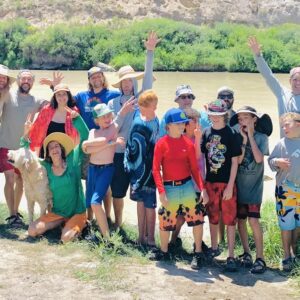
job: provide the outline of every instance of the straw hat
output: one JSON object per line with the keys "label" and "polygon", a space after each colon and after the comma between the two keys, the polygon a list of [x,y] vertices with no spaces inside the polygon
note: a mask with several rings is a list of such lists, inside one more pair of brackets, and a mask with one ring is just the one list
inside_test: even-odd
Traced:
{"label": "straw hat", "polygon": [[64,133],[59,132],[56,132],[52,133],[46,137],[43,143],[43,145],[45,156],[47,147],[50,142],[55,141],[57,142],[64,147],[66,154],[66,156],[74,149],[75,145],[73,139],[69,136]]}
{"label": "straw hat", "polygon": [[122,67],[121,67],[118,72],[118,74],[119,80],[111,85],[114,87],[119,88],[120,88],[121,82],[122,80],[127,79],[134,79],[138,80],[144,77],[144,72],[135,72],[133,68],[129,65],[127,65]]}
{"label": "straw hat", "polygon": [[12,83],[16,81],[16,78],[10,75],[9,74],[9,68],[1,64],[0,65],[0,75],[7,76],[10,80],[11,84]]}

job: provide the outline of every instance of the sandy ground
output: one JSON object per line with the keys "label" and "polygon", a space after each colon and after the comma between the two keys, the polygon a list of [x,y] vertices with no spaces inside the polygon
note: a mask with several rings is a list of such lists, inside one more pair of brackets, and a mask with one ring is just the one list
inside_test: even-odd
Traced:
{"label": "sandy ground", "polygon": [[[44,248],[33,244],[11,239],[0,239],[0,299],[92,299],[205,299],[299,299],[296,288],[289,280],[278,271],[268,270],[264,275],[252,275],[245,268],[234,274],[224,272],[220,266],[205,267],[198,271],[191,270],[187,264],[179,263],[170,264],[166,263],[156,263],[150,262],[142,265],[137,263],[120,265],[118,269],[118,274],[122,279],[115,287],[105,288],[99,282],[79,280],[74,274],[80,269],[95,268],[98,262],[88,262],[82,266],[83,257],[81,253],[74,253],[68,256],[63,256],[57,251],[50,249],[45,252]],[[135,207],[134,203],[126,198],[125,206],[124,221],[131,224],[136,224]],[[266,181],[266,197],[272,197],[274,181]],[[0,202],[4,202],[3,190],[4,176],[0,174]],[[191,233],[187,228],[181,233],[185,237],[190,237]],[[22,198],[21,209],[26,210],[26,200]],[[206,238],[208,230],[205,226]]]}
{"label": "sandy ground", "polygon": [[[187,264],[150,263],[145,265],[135,264],[120,265],[118,269],[119,277],[121,272],[121,280],[108,289],[103,287],[100,282],[80,280],[74,275],[76,270],[96,267],[97,262],[77,263],[83,260],[79,253],[61,257],[56,251],[49,251],[44,254],[33,249],[37,245],[0,239],[0,299],[191,299],[273,299],[299,299],[297,292],[286,277],[280,276],[275,272],[269,270],[263,275],[251,275],[245,269],[233,274],[225,273],[218,267],[203,268],[199,271],[192,271]],[[31,259],[27,258],[30,251]]]}

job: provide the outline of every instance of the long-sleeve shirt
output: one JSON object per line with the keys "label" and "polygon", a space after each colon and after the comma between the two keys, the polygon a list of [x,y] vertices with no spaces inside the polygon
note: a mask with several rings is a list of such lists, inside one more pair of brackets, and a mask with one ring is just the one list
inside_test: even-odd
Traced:
{"label": "long-sleeve shirt", "polygon": [[[267,84],[277,99],[277,103],[279,116],[287,112],[295,112],[300,113],[300,95],[294,95],[291,90],[281,85],[281,84],[274,75],[272,71],[262,56],[254,56],[255,61],[258,70],[264,78]],[[281,129],[281,137],[284,137],[283,132]]]}
{"label": "long-sleeve shirt", "polygon": [[[43,107],[38,116],[36,120],[35,120],[29,133],[29,138],[31,142],[30,147],[34,151],[36,147],[40,149],[46,136],[47,136],[47,131],[50,123],[55,113],[55,109],[48,105]],[[66,114],[66,119],[64,125],[65,133],[72,138],[75,144],[78,144],[79,140],[78,134],[77,130],[73,126],[71,117],[69,111]],[[78,112],[78,108],[74,107],[72,109]]]}
{"label": "long-sleeve shirt", "polygon": [[[277,171],[276,178],[276,185],[280,187],[285,180],[289,181],[298,186],[300,186],[300,138],[288,139],[290,138],[282,138],[276,145],[274,149],[268,159],[269,165],[272,171]],[[276,165],[276,158],[287,158],[290,162],[290,166],[288,170],[279,169]]]}
{"label": "long-sleeve shirt", "polygon": [[52,170],[52,163],[41,160],[42,165],[46,168],[49,181],[50,189],[53,195],[53,207],[52,211],[56,214],[68,218],[76,214],[82,214],[85,210],[85,200],[81,180],[81,164],[83,153],[81,148],[83,141],[87,139],[89,131],[82,118],[79,115],[73,122],[74,126],[78,131],[80,135],[80,142],[68,155],[66,159],[66,171],[60,176],[56,176]]}
{"label": "long-sleeve shirt", "polygon": [[[191,175],[196,183],[199,189],[203,191],[204,183],[199,171],[194,147],[193,143],[185,136],[181,136],[180,138],[173,138],[167,135],[157,141],[154,152],[153,167],[153,176],[158,190],[160,194],[165,192],[163,181],[172,181],[181,180],[186,178]],[[162,177],[160,172],[162,169]]]}
{"label": "long-sleeve shirt", "polygon": [[[127,140],[129,132],[135,113],[135,111],[127,113],[124,117],[119,113],[123,105],[130,97],[122,95],[108,102],[108,108],[113,109],[116,116],[115,121],[118,125],[119,129],[118,137],[119,135]],[[154,51],[147,51],[147,55],[146,59],[145,70],[142,87],[141,91],[138,91],[137,80],[133,78],[134,90],[134,96],[138,99],[139,94],[144,91],[152,88],[153,80],[153,61]],[[124,153],[124,149],[119,145],[117,145],[116,152],[119,153]]]}

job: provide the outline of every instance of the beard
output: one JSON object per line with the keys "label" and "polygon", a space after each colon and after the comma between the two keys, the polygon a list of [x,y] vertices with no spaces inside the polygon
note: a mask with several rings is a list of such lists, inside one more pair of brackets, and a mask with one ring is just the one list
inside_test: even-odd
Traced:
{"label": "beard", "polygon": [[31,86],[29,84],[25,83],[20,86],[19,87],[19,92],[23,94],[29,94],[30,90],[31,90]]}

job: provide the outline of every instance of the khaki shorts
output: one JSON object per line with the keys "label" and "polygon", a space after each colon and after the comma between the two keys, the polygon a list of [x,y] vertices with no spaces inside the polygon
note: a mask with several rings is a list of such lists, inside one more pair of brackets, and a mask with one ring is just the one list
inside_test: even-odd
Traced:
{"label": "khaki shorts", "polygon": [[68,231],[69,230],[73,230],[79,233],[81,232],[86,225],[87,217],[86,219],[86,214],[85,212],[81,214],[76,214],[70,218],[66,218],[51,212],[40,217],[36,222],[43,222],[47,224],[48,223],[61,220],[65,223],[64,229]]}

